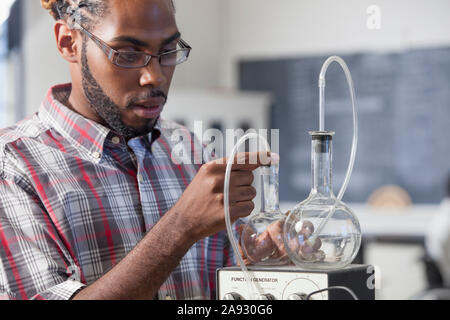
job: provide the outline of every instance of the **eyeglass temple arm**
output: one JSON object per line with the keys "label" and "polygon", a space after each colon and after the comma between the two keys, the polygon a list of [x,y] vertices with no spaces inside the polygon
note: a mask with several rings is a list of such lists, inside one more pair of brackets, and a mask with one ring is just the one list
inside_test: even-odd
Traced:
{"label": "eyeglass temple arm", "polygon": [[184,40],[180,38],[179,42],[183,47],[188,49],[192,49]]}
{"label": "eyeglass temple arm", "polygon": [[84,33],[96,43],[103,52],[107,55],[108,59],[112,61],[114,56],[116,53],[116,51],[111,48],[107,45],[100,39],[98,38],[90,32],[81,26],[79,26],[82,32]]}

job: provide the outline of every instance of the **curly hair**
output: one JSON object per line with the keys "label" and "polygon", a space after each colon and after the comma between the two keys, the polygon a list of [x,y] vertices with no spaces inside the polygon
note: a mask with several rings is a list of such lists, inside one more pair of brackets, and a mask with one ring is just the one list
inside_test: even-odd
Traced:
{"label": "curly hair", "polygon": [[60,19],[58,11],[56,10],[57,0],[41,0],[41,4],[44,9],[49,11],[50,13],[54,18],[55,20]]}
{"label": "curly hair", "polygon": [[[83,24],[87,28],[91,27],[92,22],[104,15],[108,8],[107,4],[108,0],[40,0],[42,7],[50,13],[55,20],[61,20],[78,19],[78,22]],[[171,4],[174,11],[175,11],[174,1],[171,0]]]}
{"label": "curly hair", "polygon": [[52,15],[55,20],[65,20],[69,22],[73,19],[73,20],[83,24],[83,27],[90,28],[95,21],[106,13],[108,7],[107,2],[109,1],[101,0],[41,0],[42,7],[48,11]]}

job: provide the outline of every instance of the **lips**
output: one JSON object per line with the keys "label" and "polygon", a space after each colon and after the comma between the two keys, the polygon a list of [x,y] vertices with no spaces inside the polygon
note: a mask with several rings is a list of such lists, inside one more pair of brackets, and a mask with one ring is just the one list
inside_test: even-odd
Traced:
{"label": "lips", "polygon": [[162,111],[165,103],[165,99],[163,98],[154,98],[145,101],[141,101],[133,104],[130,106],[134,113],[140,117],[149,119],[153,119],[158,117]]}

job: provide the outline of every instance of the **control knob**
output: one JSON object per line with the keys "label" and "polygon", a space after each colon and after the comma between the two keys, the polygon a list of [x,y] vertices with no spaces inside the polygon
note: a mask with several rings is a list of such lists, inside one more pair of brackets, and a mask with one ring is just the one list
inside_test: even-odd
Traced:
{"label": "control knob", "polygon": [[229,293],[227,293],[225,294],[223,299],[226,300],[243,300],[243,297],[237,293],[233,292]]}

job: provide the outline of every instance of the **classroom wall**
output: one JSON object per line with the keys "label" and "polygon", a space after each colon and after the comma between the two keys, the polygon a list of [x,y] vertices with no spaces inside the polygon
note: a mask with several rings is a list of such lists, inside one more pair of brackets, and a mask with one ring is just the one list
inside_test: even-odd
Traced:
{"label": "classroom wall", "polygon": [[[194,48],[189,63],[178,67],[174,81],[173,87],[214,88],[220,87],[234,89],[238,87],[237,63],[241,58],[258,57],[276,57],[321,54],[336,54],[360,51],[397,51],[409,48],[446,45],[450,45],[450,1],[446,0],[395,0],[344,0],[340,1],[328,0],[302,1],[296,0],[264,1],[255,0],[175,0],[178,24],[183,36]],[[26,74],[24,82],[27,114],[34,112],[50,85],[55,83],[69,81],[66,63],[58,55],[52,30],[53,20],[40,6],[39,1],[25,1],[25,26],[24,59]],[[375,3],[381,10],[381,29],[374,30],[368,29],[367,22],[370,17],[366,10]]]}
{"label": "classroom wall", "polygon": [[[225,51],[221,65],[220,85],[235,87],[238,79],[235,62],[242,58],[333,54],[372,51],[396,51],[418,47],[450,45],[450,1],[444,0],[375,0],[346,0],[342,1],[324,0],[305,1],[291,0],[270,1],[248,0],[228,0],[224,10],[223,31]],[[380,10],[380,29],[369,29],[367,23],[372,16],[366,12],[371,5],[376,5]]]}

